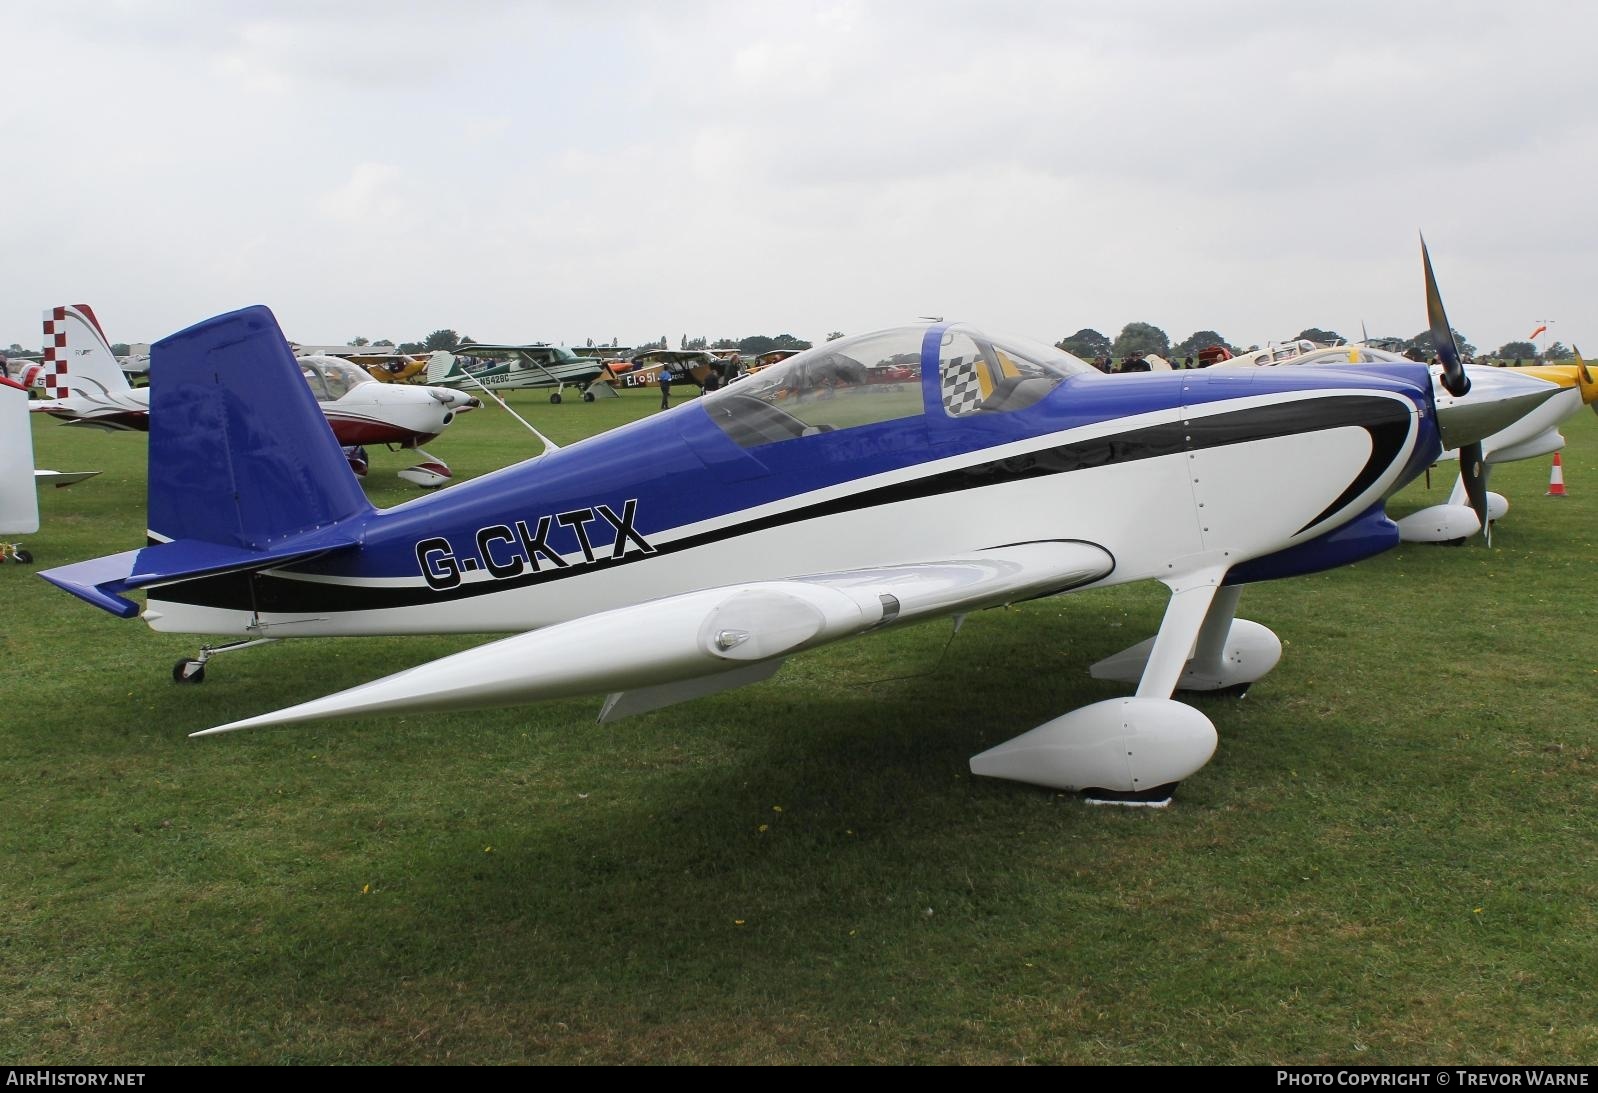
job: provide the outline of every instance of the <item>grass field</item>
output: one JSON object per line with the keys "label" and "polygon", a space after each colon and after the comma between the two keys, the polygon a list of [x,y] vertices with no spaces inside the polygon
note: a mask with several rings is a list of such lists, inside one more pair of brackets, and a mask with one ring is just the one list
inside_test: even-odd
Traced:
{"label": "grass field", "polygon": [[[1585,414],[1566,426],[1568,500],[1546,500],[1546,460],[1500,467],[1492,483],[1512,504],[1490,548],[1405,547],[1358,566],[1248,589],[1241,610],[1285,639],[1284,661],[1243,700],[1199,700],[1220,731],[1220,750],[1164,813],[1089,808],[1067,795],[968,775],[968,756],[1060,713],[1122,691],[1087,677],[1091,662],[1155,631],[1165,599],[1159,586],[1086,593],[973,616],[947,651],[949,624],[927,624],[804,655],[768,683],[599,728],[596,698],[507,710],[329,724],[188,740],[185,733],[358,683],[475,643],[459,637],[287,642],[217,659],[201,687],[174,686],[168,671],[196,642],[109,617],[49,587],[30,571],[141,544],[145,439],[34,424],[40,466],[105,469],[95,481],[45,495],[34,567],[0,566],[0,793],[0,1062],[148,1063],[511,1062],[1591,1062],[1598,1054],[1597,660],[1589,627],[1598,485],[1598,424]],[[467,477],[531,454],[527,436],[495,410],[466,417],[433,449]],[[517,408],[561,442],[650,411],[659,396],[641,391],[591,405],[520,395]],[[375,451],[368,490],[379,505],[413,496],[392,474],[409,459]],[[1444,497],[1451,475],[1425,496],[1417,485],[1391,505],[1396,514]]]}

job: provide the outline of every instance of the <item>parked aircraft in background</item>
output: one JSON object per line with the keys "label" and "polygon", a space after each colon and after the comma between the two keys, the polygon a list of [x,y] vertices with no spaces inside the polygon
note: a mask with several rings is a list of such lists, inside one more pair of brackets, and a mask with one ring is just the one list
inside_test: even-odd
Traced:
{"label": "parked aircraft in background", "polygon": [[[435,438],[457,415],[480,405],[479,400],[463,392],[435,387],[381,384],[354,363],[329,356],[297,357],[301,372],[341,445],[349,449],[364,449],[365,445],[381,444],[392,448],[416,450],[424,461],[397,472],[401,478],[423,488],[438,488],[452,477],[448,465],[420,447]],[[346,455],[352,469],[364,477],[367,461],[364,451],[347,451]]]}
{"label": "parked aircraft in background", "polygon": [[[29,408],[76,425],[128,431],[149,431],[150,388],[132,388],[120,370],[97,318],[87,305],[59,306],[44,312],[45,352],[38,381],[47,398],[33,401]],[[479,404],[467,393],[409,385],[381,385],[355,365],[329,357],[301,358],[299,371],[342,445],[353,448],[374,443],[416,450],[440,434],[456,414]],[[424,462],[397,473],[403,478],[427,489],[441,485],[449,479],[449,467],[424,451]],[[350,465],[364,464],[365,457],[351,452]]]}
{"label": "parked aircraft in background", "polygon": [[661,373],[669,367],[676,383],[693,385],[703,389],[709,384],[713,388],[728,378],[728,371],[737,366],[707,350],[685,350],[653,349],[636,354],[625,362],[607,362],[605,381],[613,387],[628,388],[658,386]]}
{"label": "parked aircraft in background", "polygon": [[[1094,675],[1136,684],[1136,695],[1082,707],[972,758],[975,773],[1097,793],[1104,800],[1160,801],[1209,760],[1217,735],[1206,715],[1171,698],[1173,691],[1245,688],[1275,667],[1282,645],[1266,627],[1234,617],[1243,585],[1365,559],[1398,541],[1381,504],[1449,446],[1474,443],[1504,422],[1435,405],[1431,377],[1421,365],[1106,375],[1058,350],[944,321],[840,339],[666,412],[389,510],[375,510],[356,486],[298,385],[284,382],[294,367],[270,311],[255,307],[205,321],[158,343],[147,524],[157,545],[49,571],[46,578],[92,604],[167,632],[240,635],[238,647],[280,637],[509,630],[515,636],[343,692],[207,731],[327,718],[502,705],[607,691],[603,721],[767,679],[791,654],[880,628],[1081,589],[1156,579],[1172,593],[1157,635],[1095,665]],[[909,355],[919,362],[914,385],[839,381]],[[201,679],[210,648],[174,669],[176,678]],[[1443,382],[1457,397],[1469,383],[1454,358]],[[625,641],[626,659],[592,655]],[[126,592],[148,590],[143,609]]]}
{"label": "parked aircraft in background", "polygon": [[[550,403],[560,404],[566,385],[587,386],[606,373],[604,366],[597,358],[580,356],[568,347],[535,343],[524,345],[466,344],[452,351],[437,351],[430,356],[425,375],[429,384],[469,391],[484,388],[498,390],[555,387],[549,398]],[[583,401],[593,401],[593,392],[584,390]]]}
{"label": "parked aircraft in background", "polygon": [[41,391],[44,398],[30,403],[30,411],[49,414],[70,423],[117,431],[146,431],[148,427],[149,389],[134,389],[117,362],[97,318],[87,304],[54,307],[43,312],[44,357],[27,385]]}
{"label": "parked aircraft in background", "polygon": [[427,367],[427,357],[395,352],[349,354],[342,358],[361,367],[377,381],[385,383],[408,383],[424,373]]}

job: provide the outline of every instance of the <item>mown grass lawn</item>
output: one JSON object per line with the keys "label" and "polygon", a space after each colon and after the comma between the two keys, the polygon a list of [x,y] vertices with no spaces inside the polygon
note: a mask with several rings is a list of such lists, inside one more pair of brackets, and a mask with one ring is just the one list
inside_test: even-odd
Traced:
{"label": "mown grass lawn", "polygon": [[[1585,414],[1566,427],[1568,500],[1545,500],[1546,461],[1500,467],[1492,484],[1512,501],[1491,548],[1406,547],[1347,569],[1250,588],[1241,609],[1287,642],[1283,664],[1244,700],[1200,700],[1222,735],[1219,752],[1164,813],[1088,808],[1072,797],[968,775],[968,756],[1066,710],[1120,692],[1087,677],[1091,662],[1153,632],[1165,600],[1158,586],[1082,594],[973,616],[950,647],[947,623],[908,628],[800,657],[771,682],[601,728],[596,701],[281,729],[189,741],[187,732],[351,685],[475,643],[460,637],[287,642],[215,660],[202,687],[172,685],[169,667],[196,643],[111,618],[48,587],[31,570],[137,546],[143,539],[144,438],[33,424],[40,466],[106,469],[100,479],[46,496],[34,567],[0,566],[0,793],[0,1060],[11,1062],[1311,1062],[1590,1062],[1598,1053],[1598,797],[1594,797],[1598,671],[1591,631],[1598,432]],[[467,477],[531,454],[529,438],[502,413],[466,417],[433,449]],[[515,395],[518,409],[561,442],[650,411],[659,396],[645,391],[591,405]],[[375,452],[368,490],[380,505],[412,496],[393,474],[408,457]],[[1442,474],[1429,496],[1417,484],[1391,506],[1396,514],[1446,496]]]}

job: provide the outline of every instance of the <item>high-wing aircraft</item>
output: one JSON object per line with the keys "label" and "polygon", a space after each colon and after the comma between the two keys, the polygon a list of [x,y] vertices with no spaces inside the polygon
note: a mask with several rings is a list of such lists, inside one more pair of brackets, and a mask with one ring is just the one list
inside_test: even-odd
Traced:
{"label": "high-wing aircraft", "polygon": [[377,381],[387,383],[406,383],[425,372],[428,360],[420,356],[391,351],[387,352],[369,352],[353,354],[335,354],[363,368]]}
{"label": "high-wing aircraft", "polygon": [[713,374],[718,380],[726,378],[728,370],[736,368],[736,363],[706,350],[687,350],[653,349],[638,353],[626,361],[606,362],[606,381],[614,387],[657,387],[661,373],[669,367],[677,382],[705,388]]}
{"label": "high-wing aircraft", "polygon": [[555,405],[561,403],[567,384],[583,386],[583,401],[594,401],[593,381],[606,375],[605,367],[597,357],[580,356],[568,347],[539,343],[523,345],[473,344],[462,345],[452,351],[435,351],[428,360],[426,381],[432,385],[467,390],[490,388],[500,390],[555,387],[548,400]]}
{"label": "high-wing aircraft", "polygon": [[[419,447],[438,436],[457,414],[478,404],[470,394],[440,388],[378,384],[364,370],[334,357],[301,357],[299,371],[341,444],[353,448],[375,443],[419,451],[424,461],[397,474],[423,488],[435,488],[449,480],[449,467]],[[44,312],[45,354],[36,383],[47,397],[31,402],[30,410],[51,415],[72,424],[116,430],[148,431],[152,390],[131,387],[115,359],[98,320],[87,304],[57,306]],[[365,457],[349,457],[352,468]]]}
{"label": "high-wing aircraft", "polygon": [[[973,772],[1068,789],[1095,789],[1101,799],[1168,800],[1173,784],[1204,766],[1217,743],[1213,724],[1172,692],[1245,687],[1273,669],[1282,647],[1269,629],[1234,616],[1243,585],[1364,559],[1398,541],[1381,503],[1436,458],[1441,430],[1454,447],[1500,425],[1476,419],[1474,435],[1439,419],[1425,368],[1281,369],[1107,377],[1058,350],[944,321],[840,339],[668,411],[392,509],[374,510],[340,463],[336,444],[285,371],[294,367],[270,311],[257,306],[203,322],[157,343],[149,489],[149,535],[156,545],[52,570],[45,578],[96,606],[163,631],[239,635],[236,647],[289,636],[508,631],[514,636],[321,699],[207,731],[343,716],[511,704],[604,692],[603,721],[769,678],[791,654],[888,626],[1086,588],[1157,579],[1173,593],[1157,635],[1095,665],[1094,675],[1136,684],[1136,695],[1089,704],[972,758]],[[911,353],[920,363],[914,385],[840,381],[845,358],[863,371]],[[623,640],[633,652],[624,661],[592,654]],[[209,649],[173,673],[198,678]],[[1464,391],[1457,360],[1447,382]],[[125,594],[146,589],[143,608]]]}

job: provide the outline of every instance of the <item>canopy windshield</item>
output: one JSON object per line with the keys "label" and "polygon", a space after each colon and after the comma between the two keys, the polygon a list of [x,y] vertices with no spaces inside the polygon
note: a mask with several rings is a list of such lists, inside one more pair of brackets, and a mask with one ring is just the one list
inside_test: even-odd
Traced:
{"label": "canopy windshield", "polygon": [[[800,353],[704,397],[706,410],[737,443],[750,447],[821,433],[919,416],[929,411],[923,380],[929,370],[937,374],[942,413],[955,418],[968,413],[1013,411],[1034,404],[1070,374],[1096,374],[1088,364],[1059,350],[1022,339],[990,337],[971,327],[912,325],[835,340]],[[930,331],[941,332],[928,344]]]}

